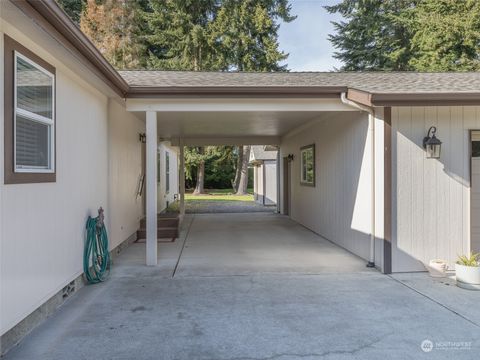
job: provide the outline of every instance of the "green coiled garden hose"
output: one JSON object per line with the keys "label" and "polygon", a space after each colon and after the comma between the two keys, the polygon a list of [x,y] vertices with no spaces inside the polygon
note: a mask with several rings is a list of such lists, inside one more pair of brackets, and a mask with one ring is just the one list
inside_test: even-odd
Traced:
{"label": "green coiled garden hose", "polygon": [[110,268],[110,259],[107,233],[104,222],[103,208],[99,208],[99,216],[95,218],[89,217],[86,226],[86,239],[84,251],[83,266],[86,279],[90,284],[98,283],[104,281],[108,275]]}

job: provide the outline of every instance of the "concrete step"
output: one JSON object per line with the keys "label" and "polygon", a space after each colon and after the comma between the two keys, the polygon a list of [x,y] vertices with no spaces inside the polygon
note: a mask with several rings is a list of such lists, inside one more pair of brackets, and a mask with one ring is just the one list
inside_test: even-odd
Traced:
{"label": "concrete step", "polygon": [[[157,238],[177,238],[178,236],[178,227],[163,227],[157,229]],[[140,228],[137,232],[137,239],[145,239],[146,237],[146,229],[144,228]]]}
{"label": "concrete step", "polygon": [[[157,219],[157,226],[158,228],[169,227],[178,227],[179,223],[179,218],[177,217],[172,217],[158,216]],[[146,220],[145,218],[140,221],[140,228],[145,228],[146,226]]]}

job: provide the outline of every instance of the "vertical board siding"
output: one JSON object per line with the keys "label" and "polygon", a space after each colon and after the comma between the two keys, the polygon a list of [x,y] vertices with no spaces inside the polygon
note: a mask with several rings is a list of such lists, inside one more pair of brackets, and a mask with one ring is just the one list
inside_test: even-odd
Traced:
{"label": "vertical board siding", "polygon": [[[439,258],[446,260],[452,268],[458,255],[469,251],[470,227],[470,172],[469,129],[480,128],[479,107],[458,107],[398,107],[392,109],[392,174],[393,178],[392,187],[393,214],[392,233],[393,250],[392,259],[393,272],[425,270],[423,264],[432,259]],[[426,159],[422,141],[431,125],[437,127],[437,137],[443,142],[441,159]]]}
{"label": "vertical board siding", "polygon": [[[333,242],[345,248],[363,258],[368,260],[371,223],[371,177],[370,134],[368,134],[368,121],[366,115],[358,112],[337,114],[334,118],[317,122],[307,129],[293,136],[282,139],[281,150],[282,157],[293,153],[295,157],[291,165],[291,211],[290,216],[296,221]],[[316,145],[316,187],[300,186],[300,147],[313,143]]]}

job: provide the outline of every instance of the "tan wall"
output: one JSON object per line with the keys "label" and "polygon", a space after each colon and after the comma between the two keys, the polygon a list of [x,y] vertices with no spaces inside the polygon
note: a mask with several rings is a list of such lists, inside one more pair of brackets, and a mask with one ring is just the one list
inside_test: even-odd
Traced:
{"label": "tan wall", "polygon": [[[139,159],[138,131],[144,128],[142,123],[126,113],[120,103],[109,101],[107,95],[109,91],[94,81],[77,60],[44,33],[34,28],[34,24],[8,2],[0,2],[0,104],[0,138],[3,138],[4,115],[3,108],[3,33],[7,34],[45,60],[56,67],[56,163],[57,179],[55,183],[3,185],[4,147],[0,147],[0,335],[5,333],[75,278],[83,272],[82,265],[85,223],[89,215],[96,216],[98,207],[103,206],[106,211],[108,229],[112,247],[133,233],[138,220],[139,204],[134,198]],[[5,16],[12,20],[7,23]]]}
{"label": "tan wall", "polygon": [[[469,251],[469,218],[470,188],[469,129],[480,129],[480,107],[399,107],[392,109],[393,204],[397,204],[393,209],[393,271],[425,270],[422,263],[435,258],[446,259],[452,267],[458,255]],[[431,125],[438,127],[437,137],[443,142],[441,158],[437,160],[425,158],[425,153],[422,146],[422,140]]]}
{"label": "tan wall", "polygon": [[[89,215],[96,215],[96,209],[100,206],[107,207],[108,148],[107,143],[107,98],[93,88],[89,88],[73,80],[68,73],[57,67],[56,84],[56,161],[57,179],[55,183],[6,185],[2,185],[1,270],[1,333],[5,332],[26,316],[82,272],[82,258],[85,221]],[[32,47],[28,42],[22,41],[25,46]],[[3,162],[3,145],[0,156]]]}
{"label": "tan wall", "polygon": [[262,167],[265,173],[264,175],[265,185],[264,183],[265,193],[265,205],[273,205],[277,203],[277,165],[275,160],[269,160],[264,162]]}
{"label": "tan wall", "polygon": [[[327,120],[321,121],[292,136],[282,139],[281,148],[281,159],[291,153],[295,157],[291,165],[291,202],[290,206],[292,219],[363,258],[368,260],[371,223],[371,155],[367,116],[358,112],[338,113]],[[316,147],[316,187],[300,186],[300,147],[314,143]],[[283,176],[281,176],[281,188],[283,188]],[[283,201],[283,191],[281,191],[281,201]],[[283,172],[283,161],[281,165]]]}
{"label": "tan wall", "polygon": [[254,170],[254,182],[256,194],[256,201],[261,204],[263,204],[264,194],[264,177],[263,170],[264,172],[264,167],[265,166],[261,165],[260,166],[256,166]]}
{"label": "tan wall", "polygon": [[[167,208],[167,201],[170,205],[174,202],[175,194],[179,194],[179,185],[178,168],[179,164],[178,159],[178,152],[176,148],[170,146],[169,142],[163,142],[159,144],[160,167],[160,183],[157,183],[157,200],[158,212],[161,212]],[[170,181],[170,188],[168,194],[166,190],[166,178],[167,174],[166,169],[166,153],[169,152],[170,171],[169,175]]]}
{"label": "tan wall", "polygon": [[140,220],[144,213],[143,198],[136,195],[142,171],[142,144],[139,140],[139,134],[145,132],[145,123],[126,111],[124,105],[114,100],[110,100],[108,121],[109,129],[108,135],[109,153],[109,204],[108,208],[110,221],[110,247],[114,248],[138,230]]}

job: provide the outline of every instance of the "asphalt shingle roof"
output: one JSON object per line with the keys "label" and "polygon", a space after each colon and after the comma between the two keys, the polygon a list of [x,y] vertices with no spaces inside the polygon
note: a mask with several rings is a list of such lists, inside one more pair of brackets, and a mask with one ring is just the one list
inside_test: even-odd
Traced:
{"label": "asphalt shingle roof", "polygon": [[120,74],[131,87],[260,87],[346,87],[361,90],[372,93],[466,93],[480,93],[480,72],[421,73],[417,72],[280,72],[274,73],[208,72],[170,71],[133,70],[135,71],[119,71]]}

